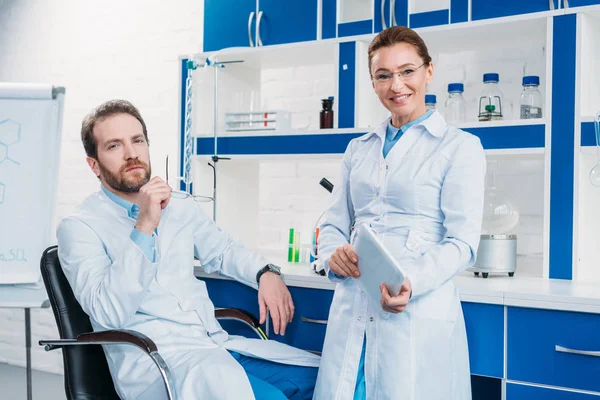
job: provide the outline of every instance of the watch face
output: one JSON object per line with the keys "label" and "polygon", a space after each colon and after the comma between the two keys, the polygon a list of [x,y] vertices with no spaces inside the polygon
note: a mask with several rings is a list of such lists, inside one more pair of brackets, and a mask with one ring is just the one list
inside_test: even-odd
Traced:
{"label": "watch face", "polygon": [[280,274],[280,267],[277,266],[273,264],[269,264],[266,266],[270,269],[269,270],[278,274]]}

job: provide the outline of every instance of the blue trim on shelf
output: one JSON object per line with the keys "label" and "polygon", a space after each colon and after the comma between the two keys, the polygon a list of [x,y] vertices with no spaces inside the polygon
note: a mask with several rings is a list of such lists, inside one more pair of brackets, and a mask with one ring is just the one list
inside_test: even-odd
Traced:
{"label": "blue trim on shelf", "polygon": [[328,39],[336,37],[336,30],[337,0],[322,0],[322,39]]}
{"label": "blue trim on shelf", "polygon": [[343,23],[338,24],[338,37],[346,37],[358,35],[368,34],[372,33],[373,25],[373,19],[365,20]]}
{"label": "blue trim on shelf", "polygon": [[596,146],[596,142],[594,124],[593,122],[581,122],[581,146]]}
{"label": "blue trim on shelf", "polygon": [[355,82],[356,76],[355,69],[356,58],[355,60],[356,46],[356,42],[345,42],[339,44],[338,98],[338,128],[353,128],[355,117]]}
{"label": "blue trim on shelf", "polygon": [[449,23],[449,12],[448,8],[443,10],[438,10],[426,12],[411,14],[410,17],[410,27],[414,29],[415,28],[421,28],[431,26],[445,25]]}
{"label": "blue trim on shelf", "polygon": [[468,0],[451,0],[450,9],[450,22],[453,23],[467,22],[469,17],[468,14]]}
{"label": "blue trim on shelf", "polygon": [[[219,150],[219,155],[267,155],[290,154],[343,154],[351,140],[364,134],[365,133],[343,134],[324,134],[290,135],[257,136],[239,137],[219,137],[217,143]],[[214,138],[210,137],[197,138],[196,147],[196,155],[213,155],[213,150]]]}
{"label": "blue trim on shelf", "polygon": [[[289,154],[343,154],[350,140],[359,137],[368,132],[354,133],[335,133],[334,129],[331,133],[326,133],[287,135],[246,136],[231,136],[218,138],[219,155],[266,155]],[[538,148],[544,148],[545,132],[545,124],[529,125],[467,128],[465,130],[479,137],[485,149]],[[214,141],[212,137],[196,138],[196,155],[213,155]]]}
{"label": "blue trim on shelf", "polygon": [[545,148],[545,124],[536,124],[534,125],[523,125],[509,126],[487,127],[463,128],[462,129],[480,138],[482,144],[485,149],[502,149],[525,148]]}
{"label": "blue trim on shelf", "polygon": [[574,139],[573,128],[575,124],[576,44],[577,14],[554,16],[553,31],[552,89],[552,116],[550,180],[550,202],[549,277],[555,279],[572,279],[573,233],[574,205]]}
{"label": "blue trim on shelf", "polygon": [[[184,160],[185,138],[185,120],[186,98],[186,89],[187,69],[187,65],[188,59],[182,59],[181,66],[181,86],[180,99],[181,103],[180,116],[180,148],[179,173],[179,177],[182,177],[184,174]],[[179,181],[180,190],[185,190],[185,184],[181,181]]]}

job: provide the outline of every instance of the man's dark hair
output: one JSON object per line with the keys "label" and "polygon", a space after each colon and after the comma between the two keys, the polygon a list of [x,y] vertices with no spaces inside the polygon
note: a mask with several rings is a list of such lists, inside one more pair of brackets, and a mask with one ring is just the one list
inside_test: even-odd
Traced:
{"label": "man's dark hair", "polygon": [[96,108],[89,114],[85,117],[82,123],[81,134],[81,139],[87,156],[92,158],[97,159],[97,143],[93,134],[94,125],[99,122],[109,117],[119,114],[128,114],[134,117],[141,123],[146,142],[149,144],[146,125],[137,108],[132,104],[125,100],[111,100],[102,104]]}

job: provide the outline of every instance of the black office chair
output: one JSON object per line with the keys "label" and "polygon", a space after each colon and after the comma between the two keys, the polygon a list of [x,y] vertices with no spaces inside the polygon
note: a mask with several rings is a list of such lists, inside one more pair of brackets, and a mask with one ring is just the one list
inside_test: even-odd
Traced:
{"label": "black office chair", "polygon": [[[115,390],[104,353],[100,345],[126,344],[136,346],[146,353],[153,360],[160,372],[164,383],[168,399],[176,400],[177,396],[168,366],[160,355],[156,345],[150,338],[138,332],[130,330],[114,330],[94,332],[88,316],[79,305],[63,272],[58,257],[57,245],[45,250],[41,259],[41,272],[58,327],[61,340],[40,340],[39,344],[45,347],[46,351],[62,348],[64,364],[66,397],[70,400],[120,400]],[[236,320],[248,326],[262,339],[266,338],[259,326],[259,321],[252,315],[243,310],[235,309],[217,309],[216,314],[217,319]]]}

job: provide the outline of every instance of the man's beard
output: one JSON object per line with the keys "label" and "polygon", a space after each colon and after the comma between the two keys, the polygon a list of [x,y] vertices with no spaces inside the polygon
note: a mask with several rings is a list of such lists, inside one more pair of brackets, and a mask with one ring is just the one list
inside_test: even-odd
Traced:
{"label": "man's beard", "polygon": [[[120,192],[131,193],[139,192],[140,188],[150,180],[151,172],[151,166],[140,160],[134,159],[135,160],[130,160],[124,165],[120,169],[118,173],[114,174],[111,171],[104,167],[102,163],[98,160],[98,165],[101,173],[101,177],[104,179],[105,183],[113,189]],[[128,178],[124,177],[126,170],[136,166],[142,167],[144,171],[141,178],[137,173]]]}

